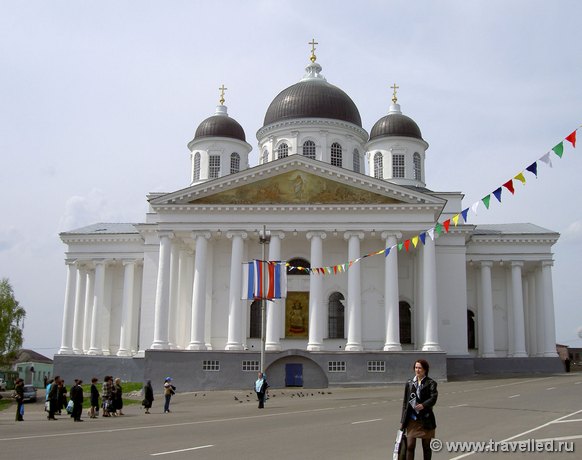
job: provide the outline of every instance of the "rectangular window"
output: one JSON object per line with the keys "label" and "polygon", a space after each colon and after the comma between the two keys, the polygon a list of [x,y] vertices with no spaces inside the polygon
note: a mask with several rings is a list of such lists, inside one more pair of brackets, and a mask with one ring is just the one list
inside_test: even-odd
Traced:
{"label": "rectangular window", "polygon": [[344,361],[329,361],[328,364],[328,372],[346,372],[346,362]]}
{"label": "rectangular window", "polygon": [[204,360],[203,363],[203,371],[220,371],[220,364],[218,360]]}
{"label": "rectangular window", "polygon": [[209,158],[209,177],[210,179],[217,178],[219,177],[220,171],[220,156],[216,155],[211,155]]}
{"label": "rectangular window", "polygon": [[260,369],[259,365],[259,361],[251,360],[243,360],[242,363],[242,371],[245,372],[250,371],[254,371],[258,372]]}
{"label": "rectangular window", "polygon": [[404,155],[400,154],[394,154],[392,158],[393,164],[392,163],[393,173],[393,178],[404,178],[405,176],[404,157]]}
{"label": "rectangular window", "polygon": [[368,361],[367,364],[367,371],[370,372],[385,372],[385,361],[378,361],[374,360],[372,361]]}

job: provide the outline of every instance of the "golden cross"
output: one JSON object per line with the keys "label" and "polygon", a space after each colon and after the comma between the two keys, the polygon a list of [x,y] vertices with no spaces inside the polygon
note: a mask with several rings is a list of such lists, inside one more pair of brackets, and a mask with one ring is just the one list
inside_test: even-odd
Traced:
{"label": "golden cross", "polygon": [[220,104],[223,105],[225,101],[224,97],[224,93],[228,88],[225,87],[223,83],[222,86],[218,89],[221,91],[220,96],[221,96],[219,100]]}
{"label": "golden cross", "polygon": [[396,84],[395,82],[391,87],[393,90],[393,94],[392,101],[395,105],[397,101],[397,99],[396,90],[399,89],[399,85],[398,87]]}
{"label": "golden cross", "polygon": [[320,44],[314,40],[316,39],[312,38],[312,41],[307,43],[310,44],[312,46],[310,60],[313,62],[315,62],[316,58],[315,51],[315,45],[316,45]]}

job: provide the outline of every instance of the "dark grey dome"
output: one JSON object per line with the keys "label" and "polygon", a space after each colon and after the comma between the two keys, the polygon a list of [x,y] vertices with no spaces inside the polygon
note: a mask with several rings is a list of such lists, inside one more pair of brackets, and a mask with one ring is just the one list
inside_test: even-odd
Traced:
{"label": "dark grey dome", "polygon": [[377,138],[392,136],[398,136],[415,138],[423,141],[420,129],[414,120],[400,113],[391,113],[378,120],[374,125],[370,133],[370,141]]}
{"label": "dark grey dome", "polygon": [[245,132],[239,123],[231,117],[224,115],[214,115],[202,121],[196,130],[194,140],[206,137],[225,137],[237,139],[246,142]]}
{"label": "dark grey dome", "polygon": [[337,87],[322,80],[312,80],[302,81],[287,88],[277,95],[270,105],[265,115],[264,126],[283,120],[302,118],[325,118],[345,121],[362,127],[360,114],[355,104],[347,94]]}

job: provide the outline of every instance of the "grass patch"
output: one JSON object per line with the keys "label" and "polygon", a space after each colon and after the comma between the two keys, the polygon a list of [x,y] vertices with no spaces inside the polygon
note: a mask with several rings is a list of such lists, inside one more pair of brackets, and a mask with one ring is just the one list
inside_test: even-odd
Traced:
{"label": "grass patch", "polygon": [[11,406],[12,406],[13,402],[15,401],[9,398],[5,397],[1,399],[0,400],[0,411],[4,410]]}
{"label": "grass patch", "polygon": [[[124,395],[135,392],[140,391],[144,385],[140,382],[121,382],[122,390]],[[91,383],[82,385],[84,397],[83,408],[90,408],[90,393]],[[133,397],[131,398],[127,397],[123,397],[123,405],[132,405],[141,404],[142,398],[141,393],[137,398]],[[99,392],[100,396],[99,402],[102,403],[101,395],[102,387],[103,382],[97,382],[96,386]]]}

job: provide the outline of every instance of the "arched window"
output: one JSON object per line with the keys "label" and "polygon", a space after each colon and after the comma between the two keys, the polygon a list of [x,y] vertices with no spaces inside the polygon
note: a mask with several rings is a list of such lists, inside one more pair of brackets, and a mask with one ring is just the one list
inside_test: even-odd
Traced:
{"label": "arched window", "polygon": [[403,154],[394,154],[392,158],[392,177],[395,178],[403,178],[405,177],[405,173],[404,156]]}
{"label": "arched window", "polygon": [[419,153],[414,153],[413,157],[414,173],[414,179],[420,181],[421,179],[421,158]]}
{"label": "arched window", "polygon": [[333,166],[337,166],[341,167],[343,166],[342,157],[342,148],[340,144],[338,143],[333,143],[331,146],[331,163]]}
{"label": "arched window", "polygon": [[236,173],[240,171],[240,156],[238,153],[234,152],[231,154],[230,165],[230,172],[231,174]]}
{"label": "arched window", "polygon": [[467,309],[467,331],[468,345],[468,349],[476,349],[476,332],[475,315],[473,311]]}
{"label": "arched window", "polygon": [[194,157],[194,166],[193,177],[194,181],[196,181],[200,180],[200,173],[201,165],[200,167],[201,156],[199,152],[196,152],[195,156]]}
{"label": "arched window", "polygon": [[314,142],[310,140],[303,142],[303,154],[304,156],[309,158],[314,159],[316,158],[316,146]]}
{"label": "arched window", "polygon": [[345,308],[342,302],[344,299],[343,293],[335,292],[329,296],[328,311],[328,338],[344,338],[344,314]]}
{"label": "arched window", "polygon": [[283,158],[288,156],[288,151],[289,149],[287,144],[285,143],[281,143],[277,149],[278,159]]}
{"label": "arched window", "polygon": [[263,152],[262,163],[264,164],[268,162],[269,153],[268,150],[265,149]]}
{"label": "arched window", "polygon": [[220,173],[220,156],[218,155],[211,155],[209,158],[209,173],[208,177],[211,179],[214,178],[218,178]]}
{"label": "arched window", "polygon": [[353,171],[359,173],[361,172],[360,157],[359,151],[356,149],[354,149],[353,154]]}
{"label": "arched window", "polygon": [[288,275],[309,275],[309,270],[296,269],[296,267],[300,267],[304,269],[310,269],[310,263],[306,260],[302,258],[295,258],[288,261],[287,272]]}
{"label": "arched window", "polygon": [[251,303],[250,310],[250,325],[249,338],[261,338],[261,323],[262,325],[261,316],[261,300],[255,300]]}
{"label": "arched window", "polygon": [[412,314],[410,305],[404,301],[399,301],[399,320],[400,344],[412,344]]}
{"label": "arched window", "polygon": [[383,166],[383,158],[381,153],[380,152],[376,152],[374,156],[374,177],[378,179],[382,179],[383,177],[383,172],[382,174]]}

